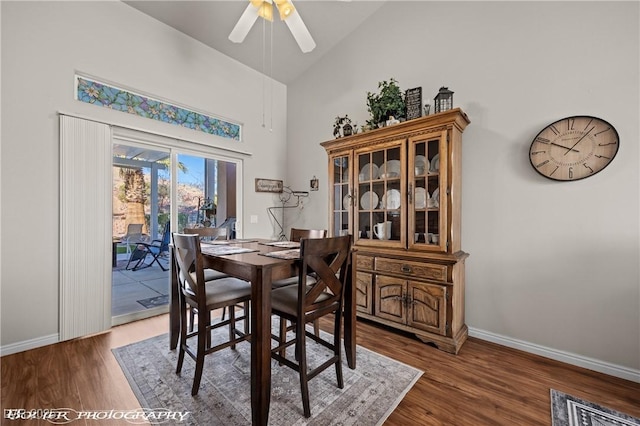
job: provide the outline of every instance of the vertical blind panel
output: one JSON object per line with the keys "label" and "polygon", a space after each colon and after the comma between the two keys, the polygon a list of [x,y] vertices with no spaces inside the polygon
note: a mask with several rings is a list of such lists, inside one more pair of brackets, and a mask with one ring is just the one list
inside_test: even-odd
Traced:
{"label": "vertical blind panel", "polygon": [[111,327],[111,268],[112,224],[111,191],[112,185],[111,132],[109,125],[61,115],[60,120],[60,287],[60,341],[103,331]]}

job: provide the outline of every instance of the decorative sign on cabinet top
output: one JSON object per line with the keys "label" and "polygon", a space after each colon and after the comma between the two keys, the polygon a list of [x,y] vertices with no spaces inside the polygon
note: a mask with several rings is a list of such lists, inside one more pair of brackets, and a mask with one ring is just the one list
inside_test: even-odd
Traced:
{"label": "decorative sign on cabinet top", "polygon": [[406,92],[405,100],[406,108],[406,119],[411,120],[422,116],[422,87],[416,87],[418,88],[408,89]]}

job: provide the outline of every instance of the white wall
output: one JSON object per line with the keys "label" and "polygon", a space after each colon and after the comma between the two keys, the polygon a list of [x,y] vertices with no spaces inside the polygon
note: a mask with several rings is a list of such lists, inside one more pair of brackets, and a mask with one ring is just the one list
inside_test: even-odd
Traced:
{"label": "white wall", "polygon": [[[262,128],[261,75],[118,2],[1,2],[2,120],[0,154],[1,346],[58,335],[58,133],[56,112],[60,110],[220,146],[241,148],[254,154],[245,161],[244,215],[258,215],[258,225],[244,223],[245,235],[270,236],[273,230],[266,210],[278,197],[253,193],[254,177],[280,178],[302,191],[314,174],[320,179],[320,189],[305,200],[305,208],[288,216],[288,225],[327,227],[326,155],[318,143],[331,138],[334,116],[348,114],[362,125],[367,120],[366,91],[377,91],[377,82],[394,76],[404,89],[420,86],[431,99],[442,84],[455,91],[454,102],[468,113],[472,122],[464,134],[463,173],[463,249],[472,255],[467,262],[467,323],[476,334],[549,349],[637,371],[640,367],[639,215],[639,10],[637,2],[394,2],[386,5],[313,69],[288,87],[274,83],[274,132]],[[573,113],[600,116],[618,127],[622,148],[611,166],[596,176],[580,182],[556,183],[538,176],[526,159],[530,141],[544,125]],[[244,143],[238,144],[196,132],[73,101],[73,73],[78,70],[188,106],[244,122]],[[23,301],[36,300],[35,309]]]}
{"label": "white wall", "polygon": [[[320,178],[321,187],[301,214],[290,218],[300,226],[328,227],[327,157],[319,143],[332,138],[333,117],[347,114],[361,125],[369,118],[366,108],[366,91],[377,91],[377,82],[395,77],[403,89],[421,86],[431,100],[441,85],[454,90],[454,105],[462,108],[472,120],[463,137],[463,217],[462,248],[471,254],[467,262],[466,321],[476,335],[535,350],[584,360],[591,366],[602,363],[629,378],[640,371],[639,212],[639,3],[633,2],[389,2],[315,67],[288,87],[288,181],[305,183],[314,174]],[[537,132],[556,119],[579,114],[599,116],[613,124],[620,133],[620,151],[611,165],[600,174],[586,180],[564,183],[552,182],[535,173],[528,161],[528,149]]]}
{"label": "white wall", "polygon": [[[228,148],[236,148],[253,153],[244,161],[244,214],[258,216],[258,224],[243,223],[245,235],[268,237],[274,233],[265,207],[274,203],[272,194],[254,194],[255,177],[283,179],[285,174],[286,114],[286,86],[274,82],[273,131],[262,128],[262,75],[119,2],[1,2],[1,25],[2,82],[1,207],[1,346],[30,341],[35,345],[55,341],[58,331],[58,245],[59,173],[57,112],[61,111]],[[244,123],[244,142],[238,143],[191,130],[75,101],[73,79],[76,70],[190,107],[226,117]]]}

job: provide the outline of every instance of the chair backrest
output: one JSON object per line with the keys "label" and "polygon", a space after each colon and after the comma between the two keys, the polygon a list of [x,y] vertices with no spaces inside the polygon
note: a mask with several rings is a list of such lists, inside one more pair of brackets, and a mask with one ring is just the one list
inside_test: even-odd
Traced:
{"label": "chair backrest", "polygon": [[201,238],[209,238],[213,240],[229,240],[229,232],[228,228],[224,227],[215,228],[209,227],[201,227],[199,228],[184,228],[183,232],[186,234],[197,234]]}
{"label": "chair backrest", "polygon": [[164,224],[164,229],[162,232],[162,239],[160,245],[160,250],[161,252],[165,251],[169,251],[169,244],[171,241],[171,222],[167,221],[168,222]]}
{"label": "chair backrest", "polygon": [[[351,258],[351,235],[319,239],[302,239],[300,251],[302,262],[299,272],[298,301],[298,314],[300,318],[311,312],[310,320],[342,308],[347,272]],[[311,285],[306,285],[307,275],[315,272],[317,281]]]}
{"label": "chair backrest", "polygon": [[290,237],[290,241],[299,242],[302,238],[313,239],[325,238],[328,235],[326,230],[302,229],[291,228]]}
{"label": "chair backrest", "polygon": [[177,269],[178,279],[182,293],[188,296],[197,298],[198,301],[204,301],[205,299],[203,258],[202,257],[200,243],[198,235],[173,233],[172,235],[174,250],[174,256]]}
{"label": "chair backrest", "polygon": [[127,231],[125,235],[125,236],[140,235],[142,234],[143,226],[143,224],[131,223],[127,225]]}

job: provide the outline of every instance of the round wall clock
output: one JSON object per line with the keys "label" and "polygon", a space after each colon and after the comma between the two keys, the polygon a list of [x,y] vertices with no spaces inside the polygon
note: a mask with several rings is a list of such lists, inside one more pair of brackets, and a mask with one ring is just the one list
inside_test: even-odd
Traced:
{"label": "round wall clock", "polygon": [[529,154],[531,164],[536,171],[547,178],[560,181],[572,181],[589,177],[599,172],[611,163],[619,148],[619,136],[615,128],[605,120],[595,117],[578,115],[561,119],[545,127],[532,141]]}

